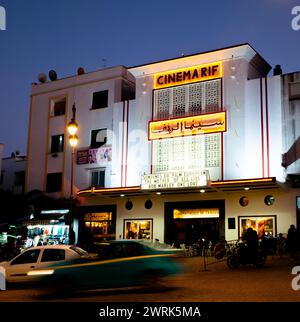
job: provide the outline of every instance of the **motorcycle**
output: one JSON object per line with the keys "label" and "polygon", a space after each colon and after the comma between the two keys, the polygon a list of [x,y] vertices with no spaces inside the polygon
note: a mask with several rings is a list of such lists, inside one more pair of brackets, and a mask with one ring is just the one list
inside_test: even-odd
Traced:
{"label": "motorcycle", "polygon": [[227,257],[227,266],[231,269],[236,269],[241,265],[246,265],[250,264],[254,265],[259,268],[264,266],[266,261],[267,255],[265,251],[261,248],[253,249],[249,248],[246,243],[242,243],[237,246],[237,247],[234,253]]}

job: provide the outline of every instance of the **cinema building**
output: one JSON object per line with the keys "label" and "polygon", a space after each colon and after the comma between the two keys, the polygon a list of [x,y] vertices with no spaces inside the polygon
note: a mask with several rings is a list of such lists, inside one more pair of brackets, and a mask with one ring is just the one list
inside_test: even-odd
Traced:
{"label": "cinema building", "polygon": [[[68,200],[72,180],[77,202],[76,207],[72,211],[72,220],[77,242],[87,244],[107,239],[158,239],[170,244],[191,243],[204,236],[215,242],[223,236],[228,240],[238,239],[247,227],[252,226],[259,234],[274,235],[286,232],[291,224],[300,225],[299,147],[300,73],[283,75],[278,65],[274,70],[248,43],[236,46],[128,68],[121,66],[107,68],[88,73],[81,72],[74,76],[32,85],[27,161],[26,191],[38,189],[53,197]],[[76,148],[74,162],[74,177],[71,181],[72,154],[66,127],[72,116],[72,105],[75,104],[79,143]]]}

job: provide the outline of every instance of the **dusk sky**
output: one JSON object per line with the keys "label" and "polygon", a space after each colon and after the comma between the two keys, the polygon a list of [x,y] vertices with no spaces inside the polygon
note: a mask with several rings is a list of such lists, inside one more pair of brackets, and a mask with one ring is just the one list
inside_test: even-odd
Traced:
{"label": "dusk sky", "polygon": [[8,156],[14,151],[19,150],[22,154],[26,153],[30,93],[32,82],[38,82],[37,75],[42,72],[47,74],[52,69],[56,70],[59,78],[75,75],[78,67],[83,66],[86,72],[117,65],[133,66],[216,49],[243,43],[249,43],[263,56],[273,68],[277,63],[281,65],[284,73],[300,71],[300,30],[296,31],[292,29],[291,22],[293,18],[292,8],[300,4],[300,0],[143,0],[31,0],[0,0],[0,6],[4,8],[6,13],[6,30],[0,31],[0,143],[4,144],[4,156]]}

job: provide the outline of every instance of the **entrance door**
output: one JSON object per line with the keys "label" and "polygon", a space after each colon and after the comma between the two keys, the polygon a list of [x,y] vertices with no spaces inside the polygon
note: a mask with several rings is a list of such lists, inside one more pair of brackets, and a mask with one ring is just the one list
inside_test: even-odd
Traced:
{"label": "entrance door", "polygon": [[219,241],[221,237],[225,237],[225,200],[200,200],[198,201],[169,202],[165,203],[165,242],[169,244],[173,244],[178,247],[183,243],[187,245],[195,243],[200,239],[204,238],[208,241],[210,241],[214,244]]}
{"label": "entrance door", "polygon": [[203,238],[207,241],[210,241],[214,243],[218,242],[219,236],[219,220],[215,219],[196,219],[198,220],[175,221],[176,228],[174,232],[173,240],[176,240],[179,244],[183,243],[187,245],[190,245],[197,242],[198,240]]}

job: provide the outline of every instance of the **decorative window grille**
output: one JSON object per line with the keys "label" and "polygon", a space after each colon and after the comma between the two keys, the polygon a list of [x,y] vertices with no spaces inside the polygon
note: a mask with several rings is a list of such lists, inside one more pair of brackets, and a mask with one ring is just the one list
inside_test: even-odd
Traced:
{"label": "decorative window grille", "polygon": [[156,106],[155,112],[156,110],[155,117],[157,119],[168,119],[169,117],[170,111],[169,113],[170,105],[170,98],[171,90],[169,89],[164,89],[162,90],[156,91],[156,98],[155,102],[156,104],[155,108]]}
{"label": "decorative window grille", "polygon": [[164,89],[155,90],[154,95],[154,112],[153,119],[166,119],[186,116],[217,112],[222,110],[221,101],[221,79],[207,81]]}
{"label": "decorative window grille", "polygon": [[213,80],[204,83],[205,89],[205,113],[210,113],[217,112],[220,110],[219,108],[221,104],[221,94],[220,96],[221,90],[221,84],[220,80]]}
{"label": "decorative window grille", "polygon": [[172,171],[180,170],[184,170],[185,166],[185,153],[184,138],[179,137],[179,138],[170,139],[170,145],[172,157],[171,159],[171,163],[170,168],[171,166]]}
{"label": "decorative window grille", "polygon": [[203,113],[203,105],[204,107],[203,100],[203,96],[202,83],[197,83],[195,84],[191,84],[189,87],[189,114],[192,115],[198,115],[202,113]]}
{"label": "decorative window grille", "polygon": [[221,138],[220,134],[213,134],[209,135],[205,135],[205,146],[206,150],[205,152],[206,168],[215,167],[220,167],[221,152],[220,147],[221,149],[220,144]]}
{"label": "decorative window grille", "polygon": [[173,117],[178,117],[185,116],[186,102],[186,86],[178,86],[180,87],[175,87],[173,90]]}
{"label": "decorative window grille", "polygon": [[205,137],[202,135],[198,135],[200,136],[195,136],[187,137],[187,155],[186,162],[189,170],[205,169]]}
{"label": "decorative window grille", "polygon": [[169,144],[170,140],[160,140],[154,142],[154,158],[153,160],[154,172],[160,172],[169,171]]}

